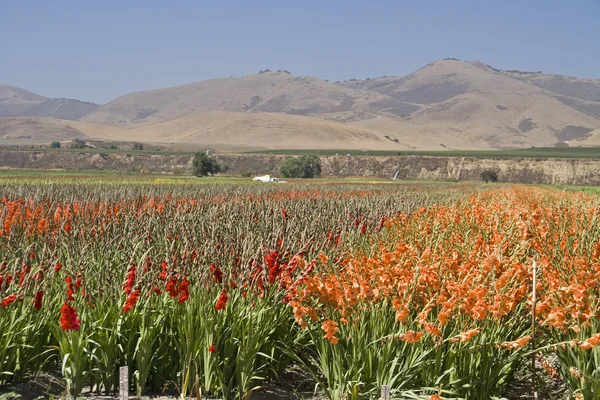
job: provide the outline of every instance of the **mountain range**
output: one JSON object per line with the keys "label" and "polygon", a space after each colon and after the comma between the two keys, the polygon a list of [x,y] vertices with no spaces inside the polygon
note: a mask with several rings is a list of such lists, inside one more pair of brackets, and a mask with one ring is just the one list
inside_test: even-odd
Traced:
{"label": "mountain range", "polygon": [[42,143],[54,140],[71,140],[75,137],[180,144],[234,151],[243,150],[289,148],[379,149],[493,149],[563,145],[588,146],[600,144],[600,79],[587,79],[537,72],[503,71],[482,63],[446,59],[437,61],[403,77],[382,77],[333,83],[311,77],[293,75],[287,71],[266,71],[238,78],[219,78],[178,86],[127,94],[100,106],[75,100],[51,99],[8,85],[0,85],[0,137],[6,143]]}

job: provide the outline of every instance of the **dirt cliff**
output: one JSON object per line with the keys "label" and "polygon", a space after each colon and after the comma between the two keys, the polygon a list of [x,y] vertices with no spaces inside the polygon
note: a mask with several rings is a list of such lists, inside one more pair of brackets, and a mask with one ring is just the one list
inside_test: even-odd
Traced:
{"label": "dirt cliff", "polygon": [[[411,156],[326,156],[321,158],[322,176],[354,176],[387,178],[392,179],[397,173],[399,179],[456,180],[479,180],[480,173],[484,170],[496,171],[500,182],[566,185],[600,185],[600,159],[467,158]],[[9,150],[0,150],[0,167],[11,168],[25,168],[83,170],[145,171],[157,173],[180,174],[190,173],[192,156],[187,155],[62,152]],[[285,157],[275,155],[224,154],[215,156],[226,169],[228,173],[250,176],[256,174],[269,174],[278,175],[278,167]]]}

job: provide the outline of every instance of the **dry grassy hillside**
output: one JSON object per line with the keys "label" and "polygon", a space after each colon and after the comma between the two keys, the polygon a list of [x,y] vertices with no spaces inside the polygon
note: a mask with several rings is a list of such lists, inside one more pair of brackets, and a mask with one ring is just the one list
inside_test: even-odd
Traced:
{"label": "dry grassy hillside", "polygon": [[[526,79],[517,79],[514,73],[505,73],[478,62],[463,62],[455,60],[442,60],[424,67],[407,76],[398,78],[379,78],[360,81],[351,81],[340,83],[342,87],[373,91],[389,96],[404,104],[404,108],[384,110],[402,116],[404,120],[432,131],[449,133],[458,139],[454,142],[449,137],[450,146],[462,146],[460,140],[496,148],[507,147],[551,146],[559,142],[582,138],[594,128],[600,127],[600,119],[594,115],[595,84],[588,79],[578,98],[571,98],[571,103],[577,102],[578,107],[573,107],[562,97],[546,88],[541,82],[557,82],[557,78],[538,77],[539,82],[532,84]],[[582,80],[564,78],[562,86],[555,84],[553,89],[572,94],[578,92],[576,88]],[[402,131],[402,121],[393,118],[386,127],[387,131]],[[370,121],[363,124],[371,128],[380,122]],[[587,107],[587,113],[581,107]],[[394,121],[398,122],[394,128]]]}
{"label": "dry grassy hillside", "polygon": [[65,141],[80,138],[85,139],[90,137],[85,132],[72,125],[72,121],[68,121],[49,118],[11,117],[0,118],[0,138],[3,144],[23,144],[46,143],[53,141]]}
{"label": "dry grassy hillside", "polygon": [[[593,147],[597,146],[600,147],[600,128],[590,132],[583,138],[570,141],[569,145],[573,147]],[[600,155],[600,150],[599,153]]]}
{"label": "dry grassy hillside", "polygon": [[194,147],[206,147],[226,151],[303,148],[322,149],[364,149],[399,150],[406,147],[387,139],[382,134],[353,125],[307,117],[270,113],[249,113],[209,112],[189,115],[171,120],[129,129],[107,125],[38,118],[0,118],[0,133],[15,138],[20,136],[22,140],[13,143],[47,143],[54,140],[68,141],[76,137],[116,141],[132,141],[171,144],[188,144]]}
{"label": "dry grassy hillside", "polygon": [[[432,63],[406,76],[356,80],[333,84],[311,77],[294,76],[286,71],[268,72],[237,78],[220,78],[184,85],[124,95],[88,113],[77,122],[43,122],[36,119],[1,121],[5,139],[37,142],[84,136],[116,140],[221,146],[228,149],[267,148],[478,149],[544,147],[567,143],[578,146],[592,146],[598,141],[591,131],[600,128],[600,80],[495,69],[483,63],[447,59]],[[0,114],[58,116],[66,120],[83,110],[84,103],[61,99],[48,99],[15,87],[0,84]]]}
{"label": "dry grassy hillside", "polygon": [[[158,122],[168,120],[198,112],[220,111],[249,113],[256,112],[272,112],[307,116],[317,114],[326,118],[328,113],[347,112],[361,112],[382,109],[395,101],[377,92],[347,89],[315,78],[296,76],[283,72],[269,72],[256,75],[250,75],[240,78],[220,78],[179,86],[128,94],[110,102],[82,118],[83,122],[110,124],[121,126],[133,126]],[[334,113],[331,119],[337,119]]]}
{"label": "dry grassy hillside", "polygon": [[322,148],[337,149],[401,149],[401,146],[385,138],[381,134],[350,125],[307,117],[269,113],[254,113],[250,114],[223,112],[210,112],[189,115],[171,120],[135,128],[115,131],[107,131],[106,135],[97,137],[118,140],[125,137],[129,140],[168,143],[185,143],[198,144],[222,150],[308,148],[318,149]]}
{"label": "dry grassy hillside", "polygon": [[76,120],[97,108],[99,105],[70,99],[50,99],[14,86],[0,84],[0,117],[26,116],[33,117],[50,117],[62,119]]}

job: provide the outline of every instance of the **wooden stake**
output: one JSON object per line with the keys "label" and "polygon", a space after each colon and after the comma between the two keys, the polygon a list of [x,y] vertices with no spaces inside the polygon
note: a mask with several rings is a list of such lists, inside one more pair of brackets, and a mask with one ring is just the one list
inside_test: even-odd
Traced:
{"label": "wooden stake", "polygon": [[537,281],[537,262],[534,256],[533,263],[533,279],[532,302],[532,349],[533,351],[531,357],[532,379],[531,383],[532,389],[532,395],[534,400],[538,400],[538,394],[536,390],[536,386],[535,382],[536,376],[536,365],[535,367],[536,353],[535,351],[536,347],[536,307],[537,295],[536,291]]}
{"label": "wooden stake", "polygon": [[129,389],[128,374],[128,368],[129,367],[125,366],[124,367],[120,367],[120,371],[119,392],[119,399],[122,400],[128,400]]}

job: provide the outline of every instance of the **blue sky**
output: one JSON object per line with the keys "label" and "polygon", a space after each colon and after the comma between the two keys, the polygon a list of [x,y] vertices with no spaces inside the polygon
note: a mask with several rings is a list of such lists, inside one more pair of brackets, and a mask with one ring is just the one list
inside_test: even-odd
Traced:
{"label": "blue sky", "polygon": [[405,75],[437,59],[455,57],[464,60],[478,60],[502,69],[534,70],[600,79],[600,0],[539,0],[353,1],[260,1],[136,1],[60,1],[0,0],[0,82],[15,85],[49,97],[65,97],[103,103],[129,92],[181,84],[221,76],[239,76],[254,73],[261,69],[286,69],[297,75],[309,75],[332,81],[388,75]]}

